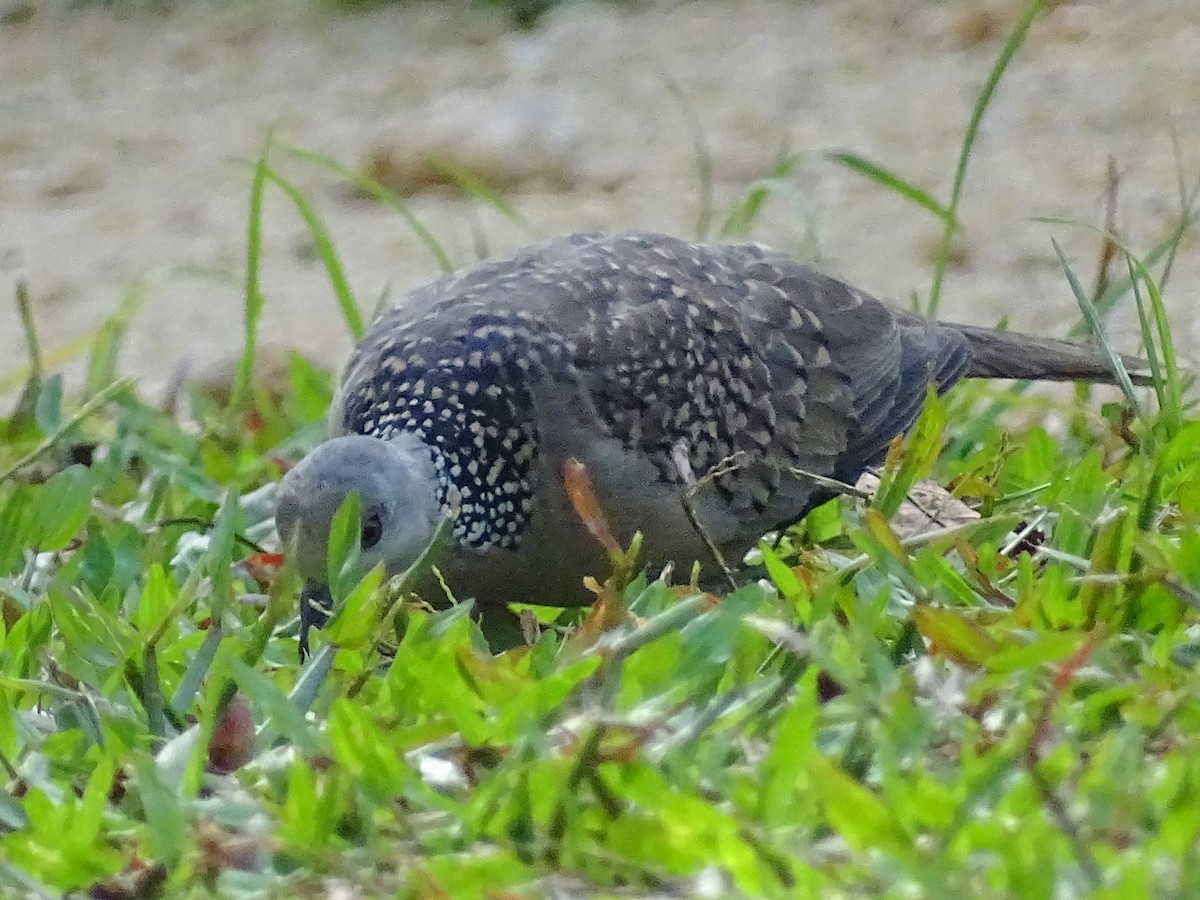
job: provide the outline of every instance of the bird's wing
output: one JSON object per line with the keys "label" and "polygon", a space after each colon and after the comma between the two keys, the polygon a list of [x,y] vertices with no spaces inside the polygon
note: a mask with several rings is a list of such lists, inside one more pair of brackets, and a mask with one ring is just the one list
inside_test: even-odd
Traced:
{"label": "bird's wing", "polygon": [[850,394],[816,320],[788,292],[750,272],[740,248],[692,244],[656,235],[626,234],[563,250],[575,305],[592,311],[570,337],[573,367],[598,421],[632,450],[653,460],[663,480],[681,487],[694,478],[718,495],[721,509],[751,530],[798,517],[808,506],[816,485],[795,475],[796,470],[830,476],[845,451],[855,419]]}
{"label": "bird's wing", "polygon": [[864,468],[879,461],[893,438],[909,429],[919,414],[928,386],[933,385],[940,394],[969,373],[972,349],[960,330],[894,309],[866,293],[800,263],[753,248],[746,249],[746,271],[752,277],[783,290],[789,302],[811,314],[837,369],[843,374],[853,410],[853,426],[834,473],[842,480],[854,481]]}

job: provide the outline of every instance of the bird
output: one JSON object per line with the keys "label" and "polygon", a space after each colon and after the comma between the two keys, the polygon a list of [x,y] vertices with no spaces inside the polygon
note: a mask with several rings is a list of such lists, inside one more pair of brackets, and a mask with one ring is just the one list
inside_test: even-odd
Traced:
{"label": "bird", "polygon": [[569,460],[581,462],[611,532],[624,546],[640,531],[645,565],[713,566],[713,552],[738,561],[765,533],[790,526],[831,496],[830,482],[852,483],[914,425],[930,388],[941,394],[963,378],[1113,381],[1108,358],[1089,347],[1051,338],[931,320],[893,306],[816,269],[756,243],[696,243],[651,232],[586,233],[553,238],[448,275],[416,290],[378,318],[353,350],[330,405],[330,435],[284,475],[277,493],[276,530],[295,547],[301,576],[301,652],[306,653],[309,627],[324,625],[331,605],[325,569],[331,522],[345,498],[358,494],[362,571],[382,564],[387,576],[403,573],[416,561],[446,515],[455,517],[439,574],[454,598],[473,598],[486,618],[517,601],[567,607],[593,602],[584,578],[606,572],[606,557],[571,503],[562,472]]}

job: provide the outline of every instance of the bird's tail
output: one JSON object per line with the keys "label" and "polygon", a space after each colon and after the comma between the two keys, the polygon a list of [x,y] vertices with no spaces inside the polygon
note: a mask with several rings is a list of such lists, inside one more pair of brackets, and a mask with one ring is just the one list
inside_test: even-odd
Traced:
{"label": "bird's tail", "polygon": [[[972,349],[973,360],[968,372],[969,377],[1005,379],[1096,382],[1101,383],[1115,383],[1115,375],[1107,357],[1095,348],[1062,340],[994,329],[955,324],[954,328],[966,337]],[[1152,383],[1146,361],[1123,354],[1121,358],[1134,384],[1145,385]]]}

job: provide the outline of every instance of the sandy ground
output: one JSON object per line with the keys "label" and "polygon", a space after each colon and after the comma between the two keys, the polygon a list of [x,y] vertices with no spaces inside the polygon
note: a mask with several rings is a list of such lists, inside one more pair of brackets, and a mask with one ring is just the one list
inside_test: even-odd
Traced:
{"label": "sandy ground", "polygon": [[[824,148],[843,147],[871,156],[945,198],[970,107],[1017,13],[1013,3],[915,0],[700,0],[673,5],[568,5],[531,32],[514,31],[504,19],[449,3],[403,3],[348,13],[317,4],[275,1],[234,4],[185,3],[170,13],[142,11],[133,2],[68,10],[65,3],[35,4],[27,21],[0,23],[0,294],[27,277],[43,346],[60,358],[104,319],[134,283],[146,284],[123,364],[153,392],[187,359],[200,371],[238,352],[249,169],[270,125],[283,140],[409,179],[413,209],[461,263],[474,258],[477,228],[493,251],[509,250],[531,238],[495,213],[421,182],[420,157],[433,151],[481,169],[541,236],[574,229],[642,227],[693,235],[698,205],[691,135],[668,76],[690,97],[712,149],[719,207],[724,210],[785,146],[802,157],[790,180],[797,203],[773,202],[752,234],[760,240],[814,256],[824,268],[883,296],[903,298],[927,290],[938,227],[931,215],[819,156]],[[1040,20],[1002,85],[983,127],[966,188],[961,258],[946,283],[944,316],[1058,333],[1079,315],[1049,243],[1056,236],[1090,284],[1099,241],[1085,229],[1034,222],[1043,215],[1100,223],[1108,157],[1121,171],[1119,226],[1132,245],[1143,252],[1169,229],[1179,209],[1175,135],[1187,179],[1200,175],[1200,4],[1192,0],[1112,0],[1060,5]],[[278,168],[308,193],[330,228],[364,307],[386,289],[397,295],[437,275],[435,261],[394,213],[357,198],[327,172],[279,155]],[[302,222],[282,193],[267,199],[264,339],[338,365],[349,340]],[[1182,345],[1200,346],[1200,238],[1185,242],[1166,294]],[[8,300],[0,303],[0,385],[25,363],[17,316]]]}

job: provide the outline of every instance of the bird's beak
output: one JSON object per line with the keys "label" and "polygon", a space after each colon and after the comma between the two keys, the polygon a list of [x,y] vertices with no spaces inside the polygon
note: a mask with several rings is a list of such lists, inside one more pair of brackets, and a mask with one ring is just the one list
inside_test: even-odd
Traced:
{"label": "bird's beak", "polygon": [[309,655],[309,644],[308,637],[310,627],[322,628],[328,620],[332,611],[333,601],[327,584],[310,581],[305,581],[300,596],[300,617],[301,627],[299,641],[300,660],[303,662]]}

